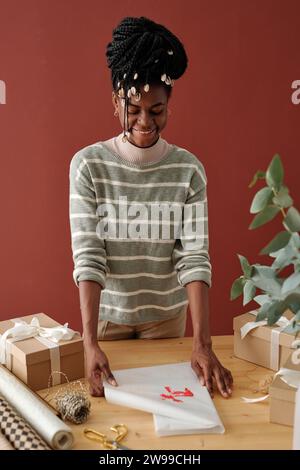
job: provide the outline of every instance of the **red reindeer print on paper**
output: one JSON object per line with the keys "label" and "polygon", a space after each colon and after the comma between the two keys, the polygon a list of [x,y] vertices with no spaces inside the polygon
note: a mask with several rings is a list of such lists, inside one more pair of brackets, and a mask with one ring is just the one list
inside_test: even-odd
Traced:
{"label": "red reindeer print on paper", "polygon": [[169,386],[165,386],[165,390],[171,395],[164,394],[160,394],[160,395],[163,400],[168,399],[172,400],[175,402],[179,403],[179,402],[183,403],[183,400],[178,399],[175,397],[193,397],[194,395],[189,389],[185,387],[184,391],[173,391]]}

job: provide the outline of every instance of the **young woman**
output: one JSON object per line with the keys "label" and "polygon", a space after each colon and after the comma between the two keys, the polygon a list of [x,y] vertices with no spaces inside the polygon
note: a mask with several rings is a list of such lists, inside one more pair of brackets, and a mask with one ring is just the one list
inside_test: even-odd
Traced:
{"label": "young woman", "polygon": [[[108,43],[106,55],[112,75],[112,98],[115,116],[119,118],[123,132],[113,138],[92,144],[78,151],[72,159],[70,167],[70,220],[74,266],[73,278],[79,290],[87,368],[91,395],[103,396],[102,373],[112,385],[117,385],[109,366],[108,358],[98,345],[98,340],[111,340],[133,338],[153,339],[183,336],[185,331],[187,305],[189,305],[193,324],[193,345],[190,365],[213,397],[213,378],[223,397],[230,397],[233,380],[230,371],[223,367],[213,352],[209,328],[208,290],[211,286],[211,267],[208,249],[208,229],[206,187],[207,180],[203,164],[190,151],[169,143],[160,136],[167,124],[170,98],[175,81],[184,74],[188,62],[185,50],[179,39],[163,26],[145,17],[125,17],[114,30],[112,42]],[[191,222],[199,222],[194,232]],[[174,214],[174,220],[170,220],[170,213]]]}

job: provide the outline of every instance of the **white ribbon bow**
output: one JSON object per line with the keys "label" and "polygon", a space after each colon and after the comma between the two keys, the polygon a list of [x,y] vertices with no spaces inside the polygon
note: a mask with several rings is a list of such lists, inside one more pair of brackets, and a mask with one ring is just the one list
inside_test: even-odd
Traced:
{"label": "white ribbon bow", "polygon": [[59,341],[63,340],[68,341],[72,339],[77,332],[69,328],[67,323],[53,327],[41,327],[38,318],[34,317],[29,324],[22,320],[17,319],[11,320],[14,322],[14,326],[6,331],[0,338],[0,363],[6,365],[10,370],[10,349],[11,343],[34,337],[49,348],[50,350],[51,370],[55,365],[57,370],[60,370],[60,365],[58,347]]}

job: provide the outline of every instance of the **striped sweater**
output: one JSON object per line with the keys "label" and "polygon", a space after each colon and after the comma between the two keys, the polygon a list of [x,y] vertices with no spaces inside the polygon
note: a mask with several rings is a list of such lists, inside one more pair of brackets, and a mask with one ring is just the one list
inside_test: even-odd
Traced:
{"label": "striped sweater", "polygon": [[[184,287],[189,281],[202,280],[211,288],[211,266],[208,248],[207,186],[207,178],[203,164],[189,151],[172,144],[167,154],[159,162],[133,163],[115,154],[100,141],[77,151],[70,162],[70,190],[69,209],[72,251],[74,264],[73,278],[77,288],[81,280],[94,280],[102,287],[99,309],[99,318],[122,324],[135,324],[174,318],[188,305],[187,291]],[[173,209],[171,215],[162,208]],[[178,223],[178,214],[181,218]]]}

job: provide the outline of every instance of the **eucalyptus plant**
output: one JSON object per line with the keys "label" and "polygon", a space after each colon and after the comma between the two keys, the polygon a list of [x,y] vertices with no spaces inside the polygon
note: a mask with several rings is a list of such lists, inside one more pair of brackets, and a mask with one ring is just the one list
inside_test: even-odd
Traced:
{"label": "eucalyptus plant", "polygon": [[[230,300],[233,300],[243,294],[243,306],[254,300],[259,306],[256,321],[267,320],[268,325],[273,325],[288,308],[294,315],[292,323],[293,331],[298,332],[300,328],[300,232],[300,213],[293,205],[293,200],[290,195],[288,187],[284,183],[284,171],[280,156],[276,153],[265,172],[260,170],[256,172],[249,186],[251,188],[260,180],[264,180],[265,186],[256,193],[252,201],[250,212],[255,215],[248,229],[255,229],[262,226],[277,216],[281,217],[284,230],[280,231],[260,252],[261,255],[269,255],[273,260],[271,265],[250,264],[245,256],[238,254],[243,274],[234,281],[231,288]],[[280,276],[282,270],[288,266],[292,266],[292,273],[286,277]]]}

